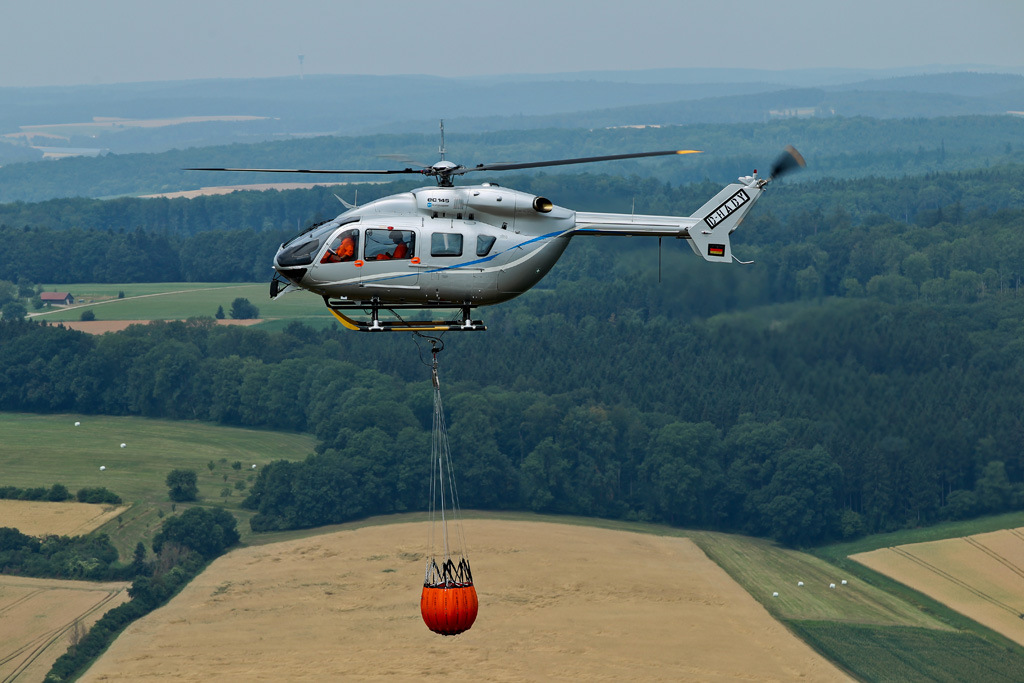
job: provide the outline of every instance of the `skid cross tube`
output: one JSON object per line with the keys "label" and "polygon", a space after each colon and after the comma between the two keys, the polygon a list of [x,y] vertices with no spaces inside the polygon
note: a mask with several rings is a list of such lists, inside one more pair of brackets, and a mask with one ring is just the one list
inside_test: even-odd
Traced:
{"label": "skid cross tube", "polygon": [[[482,320],[472,320],[472,305],[468,303],[456,304],[440,304],[436,306],[403,303],[397,304],[385,304],[376,298],[369,301],[358,301],[331,299],[324,295],[325,305],[338,320],[348,329],[365,332],[409,331],[416,332],[470,331],[483,331],[487,329]],[[412,309],[419,310],[456,310],[461,312],[461,322],[456,319],[440,320],[405,320],[395,311]],[[393,315],[395,319],[381,319],[381,310]],[[369,315],[370,321],[354,317],[352,314]]]}

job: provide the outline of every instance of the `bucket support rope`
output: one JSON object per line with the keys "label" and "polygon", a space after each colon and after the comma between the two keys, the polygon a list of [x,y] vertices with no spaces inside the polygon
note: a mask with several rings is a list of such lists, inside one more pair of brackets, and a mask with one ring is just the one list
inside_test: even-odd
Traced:
{"label": "bucket support rope", "polygon": [[[451,454],[441,396],[437,357],[442,347],[432,339],[432,362],[431,366],[434,400],[431,458],[430,502],[429,507],[430,527],[429,538],[430,550],[425,570],[423,591],[421,595],[421,613],[426,624],[431,630],[444,635],[456,635],[469,629],[476,619],[478,603],[466,550],[465,538],[462,526],[458,494],[452,470]],[[449,517],[454,527],[454,537],[449,534]]]}

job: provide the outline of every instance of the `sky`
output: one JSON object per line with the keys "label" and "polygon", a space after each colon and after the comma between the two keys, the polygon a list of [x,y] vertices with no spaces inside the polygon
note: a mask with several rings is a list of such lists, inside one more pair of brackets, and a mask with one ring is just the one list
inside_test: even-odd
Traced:
{"label": "sky", "polygon": [[866,69],[944,65],[1024,66],[1024,0],[733,0],[729,3],[711,0],[447,0],[432,2],[421,0],[0,0],[0,86],[43,86],[196,79],[276,77],[304,74],[426,74],[447,76],[704,67],[753,68],[773,70],[830,67]]}

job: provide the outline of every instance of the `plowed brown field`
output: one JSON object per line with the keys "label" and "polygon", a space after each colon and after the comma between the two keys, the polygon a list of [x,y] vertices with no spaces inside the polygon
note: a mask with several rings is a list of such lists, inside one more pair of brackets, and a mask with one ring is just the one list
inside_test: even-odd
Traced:
{"label": "plowed brown field", "polygon": [[1024,529],[1012,529],[954,539],[897,546],[851,556],[854,560],[920,591],[1013,640],[1024,645]]}
{"label": "plowed brown field", "polygon": [[130,627],[80,680],[85,681],[327,680],[376,678],[482,680],[598,679],[736,681],[846,680],[843,674],[792,635],[687,539],[537,522],[474,520],[464,523],[481,607],[475,626],[461,636],[441,637],[426,630],[418,610],[428,526],[419,523],[369,527],[234,551],[214,563],[168,604]]}

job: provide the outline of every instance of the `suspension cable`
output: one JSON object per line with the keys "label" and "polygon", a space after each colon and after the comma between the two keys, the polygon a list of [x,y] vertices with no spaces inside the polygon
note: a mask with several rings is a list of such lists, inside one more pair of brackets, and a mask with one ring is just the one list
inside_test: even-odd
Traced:
{"label": "suspension cable", "polygon": [[[429,507],[430,527],[429,538],[431,556],[428,560],[425,575],[425,584],[453,581],[451,571],[454,566],[452,559],[452,541],[456,546],[455,551],[461,555],[459,566],[460,575],[470,573],[466,552],[465,536],[461,521],[461,506],[453,472],[453,467],[438,373],[438,355],[445,346],[440,338],[417,334],[431,341],[431,369],[434,398],[432,425],[430,501]],[[434,556],[437,538],[436,528],[439,520],[441,527],[441,541],[443,545],[443,558],[440,571]],[[455,538],[449,538],[448,529],[449,513],[455,528]]]}

